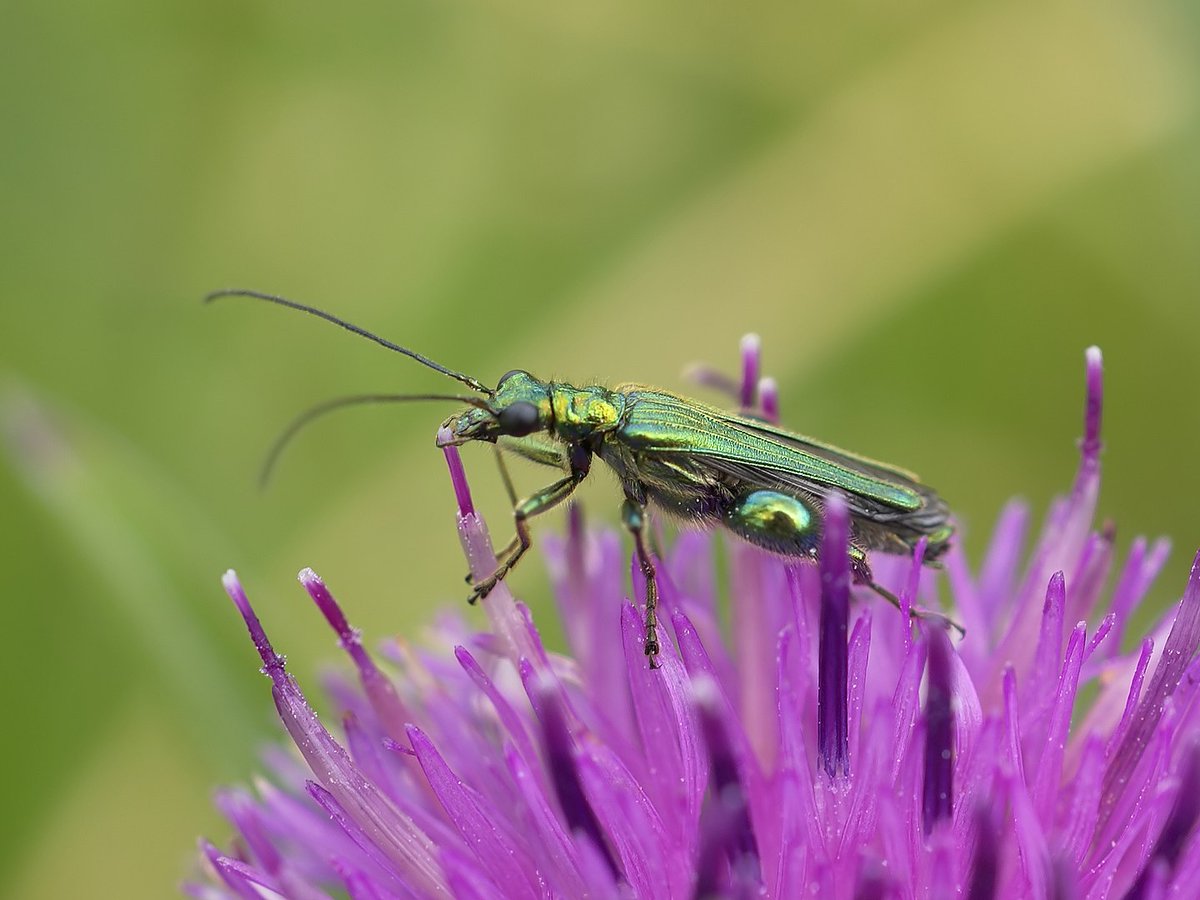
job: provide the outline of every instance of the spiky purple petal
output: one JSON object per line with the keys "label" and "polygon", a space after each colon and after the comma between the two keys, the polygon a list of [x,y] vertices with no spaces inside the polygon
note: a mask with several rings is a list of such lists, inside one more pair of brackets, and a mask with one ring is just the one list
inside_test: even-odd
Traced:
{"label": "spiky purple petal", "polygon": [[752,410],[756,405],[756,396],[761,365],[761,338],[756,334],[751,333],[744,336],[741,341],[742,375],[740,386],[740,403],[743,410]]}
{"label": "spiky purple petal", "polygon": [[1000,875],[999,830],[996,824],[996,813],[991,804],[981,801],[976,806],[974,812],[975,833],[971,847],[970,874],[966,896],[967,900],[992,900],[996,896]]}
{"label": "spiky purple petal", "polygon": [[1135,711],[1130,725],[1114,753],[1113,760],[1106,772],[1102,792],[1100,821],[1097,826],[1097,838],[1102,837],[1118,802],[1125,791],[1163,713],[1165,703],[1177,687],[1185,669],[1200,645],[1200,552],[1193,561],[1189,581],[1164,648],[1145,695]]}
{"label": "spiky purple petal", "polygon": [[739,769],[737,754],[730,740],[721,712],[721,702],[711,684],[701,681],[695,683],[695,700],[710,764],[711,791],[700,824],[699,866],[695,892],[698,897],[718,896],[725,892],[741,893],[755,888],[761,881],[761,869],[757,839],[751,821],[747,786]]}
{"label": "spiky purple petal", "polygon": [[443,442],[451,439],[451,434],[448,428],[441,428],[437,434],[436,439],[438,444],[442,446],[446,463],[450,472],[452,486],[455,496],[460,516],[475,516],[475,510],[469,486],[459,452],[455,445]]}
{"label": "spiky purple petal", "polygon": [[1172,809],[1156,840],[1147,863],[1126,895],[1129,900],[1141,900],[1164,888],[1184,849],[1200,816],[1200,745],[1194,742],[1185,749],[1179,772],[1179,782]]}
{"label": "spiky purple petal", "polygon": [[605,862],[613,878],[620,878],[620,871],[608,848],[604,833],[583,787],[573,739],[557,696],[552,689],[536,687],[543,694],[539,717],[542,725],[542,742],[553,780],[553,788],[569,830],[590,843]]}
{"label": "spiky purple petal", "polygon": [[929,835],[940,821],[949,819],[953,813],[954,733],[952,649],[947,635],[941,627],[935,625],[930,630],[929,638],[927,695],[923,714],[925,729],[924,773],[922,793],[922,821],[925,834]]}
{"label": "spiky purple petal", "polygon": [[758,391],[759,404],[763,418],[772,423],[779,423],[779,398],[777,381],[770,377],[765,377],[759,380]]}
{"label": "spiky purple petal", "polygon": [[[751,897],[930,898],[1185,896],[1200,880],[1200,661],[1200,554],[1173,618],[1157,625],[1128,653],[1121,645],[1128,621],[1166,560],[1167,543],[1136,541],[1122,562],[1110,526],[1096,527],[1102,397],[1100,356],[1090,350],[1079,468],[1070,494],[1053,505],[1024,565],[1029,507],[1013,503],[1003,513],[978,574],[957,546],[945,558],[954,616],[969,627],[961,642],[927,622],[914,641],[911,622],[850,581],[849,518],[840,497],[828,498],[819,567],[783,560],[736,542],[730,552],[731,637],[721,628],[711,539],[685,532],[660,559],[662,667],[648,669],[620,538],[591,528],[573,506],[565,539],[541,535],[571,655],[547,653],[528,613],[502,582],[482,603],[492,629],[477,634],[450,616],[440,620],[434,638],[456,655],[390,641],[372,657],[325,584],[308,569],[299,577],[359,675],[326,679],[343,728],[337,738],[320,723],[271,643],[232,572],[225,580],[269,677],[277,709],[300,757],[266,754],[275,779],[218,795],[218,805],[240,836],[228,853],[201,845],[207,880],[183,888],[203,900],[269,896],[379,900],[433,896]],[[460,537],[474,576],[486,577],[496,566],[491,539],[474,506],[457,449],[446,448]],[[871,571],[909,609],[938,605],[936,578],[917,543],[912,559],[872,556]],[[760,346],[744,342],[741,383],[708,375],[755,414],[771,420],[778,407],[773,381],[761,377]],[[1117,573],[1106,613],[1103,587]]]}
{"label": "spiky purple petal", "polygon": [[850,566],[847,552],[849,528],[846,502],[837,494],[831,494],[826,501],[821,557],[820,644],[818,666],[817,733],[818,754],[821,766],[830,777],[850,774],[848,727],[848,659]]}

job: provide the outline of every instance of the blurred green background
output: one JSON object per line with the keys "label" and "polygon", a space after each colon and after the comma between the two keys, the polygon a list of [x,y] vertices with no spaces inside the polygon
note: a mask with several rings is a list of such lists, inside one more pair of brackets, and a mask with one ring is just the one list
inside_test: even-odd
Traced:
{"label": "blurred green background", "polygon": [[[426,407],[349,412],[314,428],[283,461],[271,490],[255,491],[256,469],[275,431],[306,404],[348,391],[444,389],[434,374],[317,322],[246,301],[201,307],[204,292],[227,285],[252,286],[316,303],[490,382],[512,366],[575,379],[642,380],[680,389],[683,365],[701,359],[736,369],[738,336],[753,329],[764,335],[767,370],[780,378],[786,424],[922,472],[958,509],[974,559],[1003,500],[1023,494],[1039,509],[1071,480],[1080,425],[1084,346],[1102,345],[1108,373],[1103,513],[1117,520],[1122,547],[1134,533],[1169,534],[1177,546],[1154,601],[1177,597],[1200,537],[1197,384],[1200,377],[1200,6],[1185,1],[1136,3],[569,4],[442,2],[11,2],[0,26],[0,231],[0,384],[7,451],[0,459],[7,638],[2,658],[4,811],[0,819],[0,891],[12,897],[167,897],[189,865],[195,835],[229,836],[208,805],[211,785],[247,777],[274,721],[267,685],[218,577],[236,566],[271,633],[306,686],[336,654],[332,637],[292,578],[303,564],[322,572],[368,636],[411,631],[465,595],[448,482],[431,438],[446,409]],[[480,450],[466,459],[496,525],[504,513],[491,458]],[[512,578],[518,592],[544,603],[545,575],[535,560]],[[615,519],[613,484],[600,477],[585,492],[596,515]]]}

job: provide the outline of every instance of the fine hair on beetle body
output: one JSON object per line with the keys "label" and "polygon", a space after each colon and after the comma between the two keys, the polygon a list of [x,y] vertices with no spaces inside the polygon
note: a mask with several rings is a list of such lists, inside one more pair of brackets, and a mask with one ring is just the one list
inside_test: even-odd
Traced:
{"label": "fine hair on beetle body", "polygon": [[[236,296],[262,300],[316,316],[414,360],[468,387],[472,394],[364,394],[337,398],[309,409],[284,430],[268,455],[264,479],[291,438],[312,420],[334,410],[357,404],[422,401],[458,402],[466,408],[446,419],[438,434],[438,446],[485,442],[557,471],[560,478],[523,499],[516,497],[502,462],[501,469],[512,502],[515,536],[497,555],[493,573],[472,583],[471,603],[483,598],[505,577],[533,544],[528,521],[564,503],[587,477],[596,457],[615,473],[624,495],[620,519],[631,535],[645,583],[645,651],[652,669],[658,666],[656,569],[647,536],[649,508],[703,527],[721,527],[745,541],[787,558],[815,561],[820,551],[825,498],[834,490],[844,496],[850,520],[850,561],[852,578],[901,608],[900,600],[873,580],[866,551],[911,555],[923,541],[925,563],[933,565],[949,549],[953,528],[947,504],[912,473],[786,430],[742,412],[732,412],[653,387],[630,383],[608,386],[542,380],[522,368],[505,372],[494,388],[319,309],[271,294],[239,289],[213,292],[205,300]],[[912,614],[953,624],[935,612],[912,610]]]}

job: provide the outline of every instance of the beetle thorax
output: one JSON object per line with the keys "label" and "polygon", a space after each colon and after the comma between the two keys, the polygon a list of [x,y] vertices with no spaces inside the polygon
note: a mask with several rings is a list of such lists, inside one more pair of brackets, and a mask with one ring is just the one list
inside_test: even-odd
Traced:
{"label": "beetle thorax", "polygon": [[599,386],[579,388],[564,384],[551,384],[550,397],[554,418],[554,434],[566,442],[577,442],[594,435],[611,431],[618,427],[624,408],[624,395]]}

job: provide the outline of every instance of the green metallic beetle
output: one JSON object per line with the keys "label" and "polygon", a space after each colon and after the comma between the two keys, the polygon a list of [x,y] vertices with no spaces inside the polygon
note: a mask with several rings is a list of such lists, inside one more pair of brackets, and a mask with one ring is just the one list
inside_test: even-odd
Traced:
{"label": "green metallic beetle", "polygon": [[720,525],[745,541],[786,557],[816,560],[821,542],[823,501],[831,490],[845,496],[851,524],[851,576],[899,606],[897,598],[874,582],[865,556],[868,550],[911,555],[922,538],[926,543],[924,561],[933,563],[948,550],[953,530],[946,504],[913,474],[776,427],[759,419],[726,411],[662,390],[629,383],[610,388],[543,381],[520,369],[502,375],[495,389],[318,309],[272,295],[243,290],[219,291],[207,297],[244,296],[269,301],[325,319],[460,381],[481,395],[363,395],[341,398],[309,410],[284,432],[269,456],[266,472],[295,431],[314,418],[336,408],[359,403],[419,400],[458,400],[469,408],[447,419],[439,433],[439,446],[485,441],[562,471],[562,478],[522,500],[514,500],[515,538],[498,554],[496,571],[473,585],[472,602],[486,596],[532,545],[527,521],[563,503],[589,474],[593,458],[597,456],[615,472],[625,494],[621,520],[632,535],[646,584],[645,652],[654,668],[659,650],[656,615],[657,593],[654,563],[646,541],[647,506],[701,526]]}

